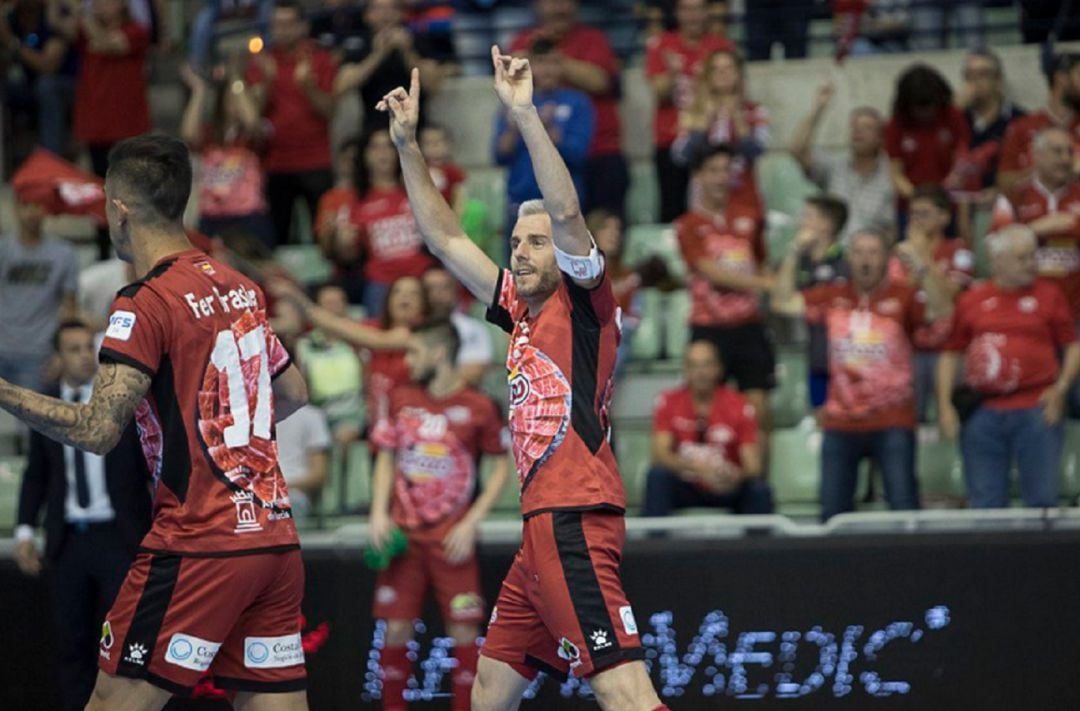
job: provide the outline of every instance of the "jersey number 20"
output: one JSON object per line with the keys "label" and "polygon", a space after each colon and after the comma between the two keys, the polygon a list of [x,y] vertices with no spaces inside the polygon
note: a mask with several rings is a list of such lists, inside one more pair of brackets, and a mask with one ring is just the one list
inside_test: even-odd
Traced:
{"label": "jersey number 20", "polygon": [[[210,360],[219,372],[225,373],[230,406],[233,423],[224,429],[224,443],[229,449],[249,445],[252,436],[268,440],[271,436],[271,418],[272,392],[264,330],[261,324],[237,339],[232,330],[224,330],[218,333]],[[241,363],[257,357],[258,361],[255,374],[254,413],[252,417],[250,399]]]}

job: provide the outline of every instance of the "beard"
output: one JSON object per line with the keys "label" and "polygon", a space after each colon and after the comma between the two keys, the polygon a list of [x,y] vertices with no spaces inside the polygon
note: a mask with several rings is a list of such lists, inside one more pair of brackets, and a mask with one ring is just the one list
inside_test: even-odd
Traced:
{"label": "beard", "polygon": [[528,286],[521,285],[515,277],[515,285],[519,296],[527,298],[547,297],[554,293],[558,288],[561,278],[561,273],[556,266],[549,270],[542,272],[536,271],[537,279],[534,285]]}

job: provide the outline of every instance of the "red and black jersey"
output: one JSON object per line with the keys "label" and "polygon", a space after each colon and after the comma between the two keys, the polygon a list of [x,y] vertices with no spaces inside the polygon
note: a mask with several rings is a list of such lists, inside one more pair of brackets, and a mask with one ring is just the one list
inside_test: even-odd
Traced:
{"label": "red and black jersey", "polygon": [[607,274],[597,288],[584,289],[563,273],[561,283],[536,316],[530,315],[526,302],[518,297],[510,270],[501,271],[487,319],[511,334],[507,358],[510,393],[509,422],[514,458],[521,485],[522,514],[527,517],[545,510],[602,508],[625,510],[623,485],[608,437],[610,428],[608,417],[616,352],[620,338],[620,312]]}
{"label": "red and black jersey", "polygon": [[155,490],[153,526],[142,543],[145,550],[197,555],[236,553],[298,546],[286,484],[280,468],[274,428],[274,399],[271,380],[289,367],[289,356],[267,322],[264,295],[252,281],[194,249],[170,256],[156,265],[144,278],[122,289],[114,302],[99,358],[134,367],[152,377],[151,387],[135,414]]}

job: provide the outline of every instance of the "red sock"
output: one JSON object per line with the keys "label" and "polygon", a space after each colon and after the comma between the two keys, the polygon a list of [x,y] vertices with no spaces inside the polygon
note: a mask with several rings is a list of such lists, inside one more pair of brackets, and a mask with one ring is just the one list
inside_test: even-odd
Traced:
{"label": "red sock", "polygon": [[652,711],[670,711],[670,710],[666,705],[662,705],[657,707]]}
{"label": "red sock", "polygon": [[383,671],[382,704],[383,711],[406,711],[407,705],[403,697],[411,669],[411,663],[407,657],[407,647],[392,647],[386,646],[381,653],[381,663]]}
{"label": "red sock", "polygon": [[455,646],[453,654],[458,663],[453,672],[453,698],[452,711],[470,711],[471,707],[470,699],[472,686],[475,679],[478,660],[479,650],[474,641],[467,644]]}

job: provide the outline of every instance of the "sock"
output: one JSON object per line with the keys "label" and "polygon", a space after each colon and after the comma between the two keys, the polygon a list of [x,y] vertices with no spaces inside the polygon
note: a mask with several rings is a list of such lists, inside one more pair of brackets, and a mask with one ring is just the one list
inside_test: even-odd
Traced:
{"label": "sock", "polygon": [[407,705],[403,697],[411,669],[411,662],[407,659],[407,647],[387,647],[383,648],[381,658],[383,672],[382,705],[383,711],[406,711]]}
{"label": "sock", "polygon": [[652,711],[670,711],[670,710],[666,705],[662,705],[657,707]]}
{"label": "sock", "polygon": [[479,650],[475,642],[467,644],[454,646],[453,654],[458,663],[453,672],[453,698],[452,711],[470,711],[471,707],[470,700],[473,683],[475,679],[478,660]]}

